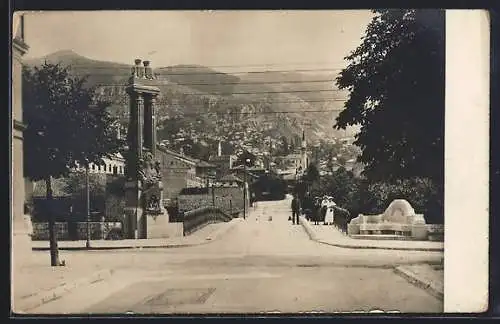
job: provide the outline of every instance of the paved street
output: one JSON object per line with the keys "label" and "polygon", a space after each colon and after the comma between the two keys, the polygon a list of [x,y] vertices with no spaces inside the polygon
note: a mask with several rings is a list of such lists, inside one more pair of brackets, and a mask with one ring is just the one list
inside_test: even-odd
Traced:
{"label": "paved street", "polygon": [[444,304],[426,291],[412,285],[392,271],[395,265],[424,263],[439,264],[442,260],[443,252],[347,249],[321,244],[311,241],[301,225],[293,225],[288,221],[290,200],[259,202],[257,207],[251,209],[246,220],[238,223],[219,239],[209,244],[186,248],[103,251],[61,251],[61,256],[71,264],[81,262],[115,270],[113,278],[78,290],[61,299],[46,304],[31,311],[47,313],[117,313],[132,312],[136,313],[287,312],[306,312],[310,311],[341,312],[378,310],[409,312],[441,312]]}

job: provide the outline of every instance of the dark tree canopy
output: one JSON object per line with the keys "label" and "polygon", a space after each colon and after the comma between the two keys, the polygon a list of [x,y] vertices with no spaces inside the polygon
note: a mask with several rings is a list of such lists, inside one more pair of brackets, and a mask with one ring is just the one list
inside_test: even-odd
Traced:
{"label": "dark tree canopy", "polygon": [[311,163],[312,164],[309,164],[304,174],[304,180],[305,180],[310,183],[314,182],[319,180],[320,176],[319,172],[315,164]]}
{"label": "dark tree canopy", "polygon": [[45,63],[42,67],[31,69],[27,68],[23,69],[23,118],[27,125],[24,135],[25,173],[32,180],[45,180],[50,176],[54,177],[67,176],[71,168],[78,164],[82,166],[90,162],[101,163],[103,157],[118,151],[123,143],[116,138],[112,125],[114,121],[106,110],[109,106],[108,102],[94,101],[94,89],[85,87],[86,80],[71,75],[69,69],[59,65]]}
{"label": "dark tree canopy", "polygon": [[[250,167],[254,166],[257,158],[255,155],[246,150],[244,152],[239,155],[234,163],[235,166],[242,165],[246,164],[246,166]],[[248,159],[250,160],[248,164],[246,161]]]}
{"label": "dark tree canopy", "polygon": [[444,72],[445,64],[444,49],[444,11],[432,9],[420,10],[391,10],[374,10],[376,15],[369,24],[361,44],[345,59],[349,61],[348,67],[342,71],[336,81],[339,88],[348,90],[350,94],[343,110],[336,120],[336,129],[344,129],[350,125],[360,125],[361,129],[354,142],[363,150],[359,161],[366,163],[365,174],[372,179],[405,178],[415,176],[430,177],[442,183],[444,163],[444,105],[445,83]]}

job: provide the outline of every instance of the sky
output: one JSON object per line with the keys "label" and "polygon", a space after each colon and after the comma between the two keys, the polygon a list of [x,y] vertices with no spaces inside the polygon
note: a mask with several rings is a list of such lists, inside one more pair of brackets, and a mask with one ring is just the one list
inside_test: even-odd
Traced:
{"label": "sky", "polygon": [[367,10],[320,11],[138,11],[38,12],[28,13],[25,17],[25,27],[26,41],[30,48],[26,58],[40,57],[61,50],[72,50],[79,54],[92,59],[132,64],[135,58],[150,59],[154,67],[181,64],[195,64],[214,67],[230,72],[235,70],[242,71],[282,69],[316,69],[341,68],[345,66],[344,57],[358,46],[373,13]]}

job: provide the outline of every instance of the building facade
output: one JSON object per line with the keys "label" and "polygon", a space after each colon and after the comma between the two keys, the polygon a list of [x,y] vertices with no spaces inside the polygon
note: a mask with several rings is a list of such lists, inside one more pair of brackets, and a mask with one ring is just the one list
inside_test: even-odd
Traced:
{"label": "building facade", "polygon": [[161,167],[164,199],[169,200],[177,198],[182,189],[194,187],[207,187],[207,169],[210,165],[177,152],[158,146],[157,151],[158,157]]}
{"label": "building facade", "polygon": [[216,155],[218,156],[214,156],[210,157],[209,162],[210,163],[216,166],[216,176],[217,178],[221,178],[230,173],[231,168],[232,169],[234,161],[236,160],[234,156],[230,155]]}
{"label": "building facade", "polygon": [[[89,173],[111,174],[118,175],[124,175],[125,171],[125,159],[120,153],[116,153],[110,158],[103,158],[104,164],[100,164],[90,163],[89,166]],[[84,167],[78,167],[77,170],[80,171],[84,171]]]}
{"label": "building facade", "polygon": [[27,52],[29,48],[25,42],[24,23],[24,15],[13,14],[12,63],[12,118],[11,122],[12,132],[12,156],[11,201],[12,247],[11,251],[14,268],[23,265],[29,261],[31,254],[31,222],[29,212],[25,209],[26,195],[26,191],[30,187],[29,182],[24,178],[23,164],[23,132],[26,127],[23,122],[22,83],[22,77],[23,57]]}

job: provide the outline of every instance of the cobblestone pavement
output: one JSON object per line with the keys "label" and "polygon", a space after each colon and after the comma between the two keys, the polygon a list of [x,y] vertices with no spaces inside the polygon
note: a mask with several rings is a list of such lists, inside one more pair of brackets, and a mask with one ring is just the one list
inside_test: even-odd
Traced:
{"label": "cobblestone pavement", "polygon": [[442,300],[414,285],[394,272],[394,267],[399,265],[442,264],[443,252],[348,249],[325,245],[310,240],[301,225],[293,225],[288,220],[289,212],[289,200],[270,202],[259,202],[258,207],[250,210],[247,219],[239,223],[219,239],[208,244],[178,249],[157,249],[105,251],[64,251],[60,254],[71,263],[84,262],[115,271],[111,279],[79,289],[65,297],[32,310],[38,313],[123,313],[127,312],[148,313],[253,312],[306,312],[310,311],[339,312],[379,310],[409,312],[441,312],[443,307]]}

